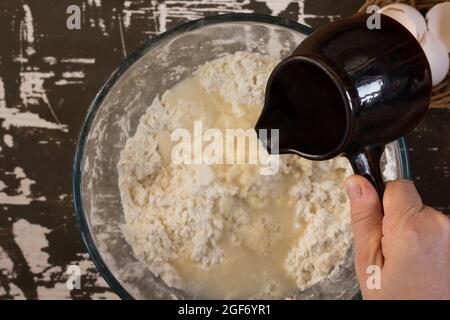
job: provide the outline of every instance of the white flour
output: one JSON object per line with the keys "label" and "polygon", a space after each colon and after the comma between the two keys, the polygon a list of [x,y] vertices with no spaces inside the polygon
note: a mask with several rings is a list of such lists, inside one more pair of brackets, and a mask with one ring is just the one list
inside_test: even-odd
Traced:
{"label": "white flour", "polygon": [[194,120],[202,120],[205,127],[222,129],[229,128],[252,128],[261,110],[266,80],[277,61],[257,54],[238,52],[207,63],[199,68],[192,78],[186,79],[155,100],[142,117],[135,136],[129,139],[119,161],[119,183],[126,222],[126,234],[137,256],[147,263],[153,273],[160,276],[169,286],[191,291],[199,296],[219,298],[276,298],[289,295],[298,288],[304,289],[323,279],[342,261],[351,243],[349,208],[341,186],[344,177],[352,173],[346,159],[336,159],[326,162],[311,162],[292,155],[281,156],[280,172],[272,177],[259,175],[259,165],[176,165],[170,162],[170,132],[178,128],[191,128]]}

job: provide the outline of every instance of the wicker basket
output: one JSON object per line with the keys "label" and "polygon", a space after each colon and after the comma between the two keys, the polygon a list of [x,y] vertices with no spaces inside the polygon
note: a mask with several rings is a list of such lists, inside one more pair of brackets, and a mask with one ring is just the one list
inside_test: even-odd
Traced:
{"label": "wicker basket", "polygon": [[[376,5],[382,7],[394,3],[405,3],[410,5],[425,13],[433,6],[437,4],[446,1],[432,0],[366,0],[366,3],[360,8],[359,12],[366,12],[367,8],[371,5]],[[432,96],[431,105],[432,108],[450,108],[450,71],[445,80],[433,88],[433,92]]]}

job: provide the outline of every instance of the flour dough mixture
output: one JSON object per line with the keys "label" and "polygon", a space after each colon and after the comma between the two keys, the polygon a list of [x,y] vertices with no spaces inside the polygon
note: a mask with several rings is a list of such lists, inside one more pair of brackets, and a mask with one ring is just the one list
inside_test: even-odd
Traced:
{"label": "flour dough mixture", "polygon": [[343,179],[352,173],[346,159],[340,158],[325,162],[312,162],[293,155],[282,155],[278,174],[265,176],[259,173],[260,165],[241,164],[231,165],[195,165],[173,164],[170,157],[173,144],[169,135],[177,128],[193,128],[194,121],[202,121],[205,128],[253,128],[262,107],[266,81],[276,62],[269,57],[247,52],[236,52],[201,65],[193,76],[182,81],[153,101],[141,119],[135,135],[127,141],[119,162],[119,182],[126,222],[124,229],[136,255],[170,286],[182,289],[204,298],[276,298],[287,297],[297,290],[309,287],[327,276],[344,258],[351,244],[349,207],[342,189]]}

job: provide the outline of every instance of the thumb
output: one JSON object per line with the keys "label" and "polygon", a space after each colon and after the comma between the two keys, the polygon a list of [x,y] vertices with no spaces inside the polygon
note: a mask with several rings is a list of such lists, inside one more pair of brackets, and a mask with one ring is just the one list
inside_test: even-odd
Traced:
{"label": "thumb", "polygon": [[381,203],[378,195],[375,189],[369,181],[361,176],[351,176],[346,179],[345,184],[345,190],[350,201],[352,229],[354,238],[355,254],[355,265],[357,273],[361,283],[366,283],[366,281],[362,282],[361,280],[365,280],[368,275],[367,268],[373,265],[378,265],[381,269],[383,262],[383,257],[381,247],[383,213]]}

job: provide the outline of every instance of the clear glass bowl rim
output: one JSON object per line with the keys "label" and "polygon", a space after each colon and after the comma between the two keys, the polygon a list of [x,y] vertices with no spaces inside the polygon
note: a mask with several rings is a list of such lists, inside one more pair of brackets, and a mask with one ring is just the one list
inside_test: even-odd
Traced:
{"label": "clear glass bowl rim", "polygon": [[[106,97],[115,84],[128,69],[138,60],[162,41],[167,40],[185,32],[216,24],[238,22],[249,22],[260,23],[283,27],[289,29],[308,35],[314,31],[312,28],[284,18],[267,15],[243,13],[237,13],[233,14],[215,15],[182,24],[170,30],[150,39],[128,56],[110,76],[103,86],[96,95],[87,112],[81,132],[79,136],[74,158],[72,174],[73,201],[77,222],[80,228],[82,238],[89,253],[96,267],[110,287],[116,292],[121,299],[129,300],[134,298],[120,283],[106,265],[95,245],[83,207],[83,199],[81,186],[82,170],[84,163],[84,153],[87,140],[93,121],[98,110]],[[410,179],[410,172],[409,159],[405,139],[401,137],[398,141],[402,173],[403,178]]]}

